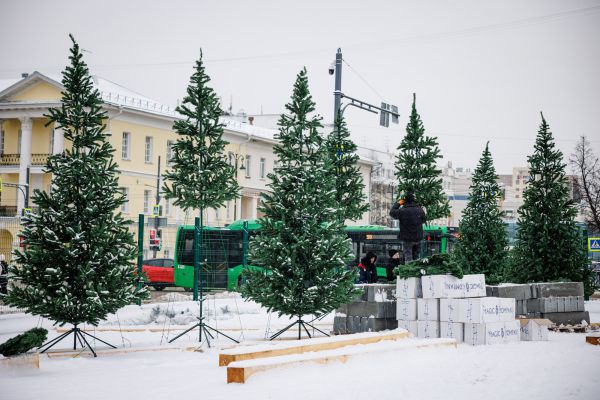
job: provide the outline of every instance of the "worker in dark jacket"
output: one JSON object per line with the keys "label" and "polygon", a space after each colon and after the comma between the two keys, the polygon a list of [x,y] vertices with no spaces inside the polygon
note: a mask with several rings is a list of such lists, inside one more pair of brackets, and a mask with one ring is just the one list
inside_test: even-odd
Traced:
{"label": "worker in dark jacket", "polygon": [[426,222],[426,217],[423,208],[415,202],[415,195],[409,191],[402,200],[394,204],[390,212],[391,217],[399,220],[399,238],[402,243],[404,259],[406,263],[418,258],[420,250],[421,243],[423,236],[423,229],[422,225]]}
{"label": "worker in dark jacket", "polygon": [[358,265],[359,271],[359,283],[377,283],[377,274],[375,264],[377,257],[373,252],[368,252],[365,257],[363,257]]}

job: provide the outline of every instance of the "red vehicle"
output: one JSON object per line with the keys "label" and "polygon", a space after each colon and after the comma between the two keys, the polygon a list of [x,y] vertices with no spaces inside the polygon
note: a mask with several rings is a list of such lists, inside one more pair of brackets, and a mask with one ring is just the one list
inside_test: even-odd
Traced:
{"label": "red vehicle", "polygon": [[160,291],[166,287],[175,286],[174,281],[174,260],[167,258],[158,258],[154,259],[143,260],[142,271],[148,278],[148,286],[152,286],[155,290]]}

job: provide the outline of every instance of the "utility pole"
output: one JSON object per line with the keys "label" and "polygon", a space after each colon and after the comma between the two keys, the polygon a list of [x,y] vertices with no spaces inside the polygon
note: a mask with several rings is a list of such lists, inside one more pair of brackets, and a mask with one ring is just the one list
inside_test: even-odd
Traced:
{"label": "utility pole", "polygon": [[341,93],[342,75],[342,55],[341,48],[338,47],[335,60],[335,67],[334,71],[329,71],[335,74],[334,104],[334,114],[333,116],[334,120],[334,124],[341,106],[342,91]]}
{"label": "utility pole", "polygon": [[[159,219],[162,215],[162,207],[160,207],[160,191],[161,169],[161,157],[159,154],[158,159],[158,165],[156,185],[156,203],[155,203],[158,207],[159,211],[158,215],[154,215],[154,227],[157,235],[158,235]],[[157,257],[157,251],[156,247],[153,251],[153,258]],[[162,241],[162,237],[160,240]]]}
{"label": "utility pole", "polygon": [[[329,75],[335,75],[334,104],[334,115],[333,117],[334,123],[340,110],[342,115],[349,105],[374,113],[380,113],[380,126],[389,127],[389,117],[392,116],[392,123],[398,124],[399,115],[397,106],[381,102],[381,107],[376,106],[355,98],[345,95],[342,91],[342,64],[343,60],[341,48],[338,48],[337,51],[335,61],[329,68]],[[350,102],[342,108],[341,103],[342,98],[347,98]]]}

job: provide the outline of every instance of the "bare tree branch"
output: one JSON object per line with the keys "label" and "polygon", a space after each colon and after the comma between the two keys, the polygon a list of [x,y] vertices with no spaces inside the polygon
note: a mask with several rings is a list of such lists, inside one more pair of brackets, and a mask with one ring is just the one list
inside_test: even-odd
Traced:
{"label": "bare tree branch", "polygon": [[594,155],[589,142],[585,136],[581,136],[576,146],[575,151],[571,156],[569,161],[573,170],[576,180],[575,184],[581,195],[579,206],[591,231],[600,232],[600,163],[598,157]]}

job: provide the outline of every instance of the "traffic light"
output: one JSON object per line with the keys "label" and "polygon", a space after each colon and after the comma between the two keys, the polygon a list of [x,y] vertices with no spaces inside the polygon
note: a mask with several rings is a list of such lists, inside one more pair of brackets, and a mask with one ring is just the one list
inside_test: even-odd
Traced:
{"label": "traffic light", "polygon": [[162,230],[158,229],[151,228],[149,231],[149,249],[151,250],[155,250],[160,251],[162,246]]}

